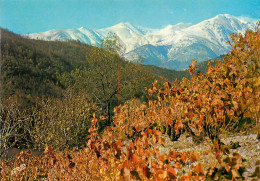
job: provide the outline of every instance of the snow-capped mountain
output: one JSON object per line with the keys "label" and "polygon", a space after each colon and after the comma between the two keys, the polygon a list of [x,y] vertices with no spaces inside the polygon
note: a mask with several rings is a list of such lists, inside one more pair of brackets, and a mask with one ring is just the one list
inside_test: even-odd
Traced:
{"label": "snow-capped mountain", "polygon": [[78,40],[84,43],[92,45],[100,45],[101,40],[105,38],[110,32],[114,33],[120,38],[121,42],[125,47],[127,52],[131,51],[140,46],[143,45],[139,40],[143,38],[148,32],[152,32],[153,30],[151,29],[138,27],[131,24],[127,22],[128,23],[120,23],[111,27],[106,28],[102,29],[96,29],[92,30],[85,27],[77,28],[79,29],[57,30],[51,30],[46,32],[40,33],[35,33],[27,35],[29,38],[36,39],[55,41]]}
{"label": "snow-capped mountain", "polygon": [[231,33],[244,33],[248,29],[253,29],[255,26],[255,22],[250,22],[234,16],[226,14],[222,14],[210,19],[206,20],[194,25],[185,23],[181,23],[174,25],[169,25],[161,29],[152,29],[135,26],[129,23],[120,23],[111,27],[100,29],[96,29],[92,30],[84,27],[78,29],[64,30],[53,30],[41,33],[29,34],[28,37],[33,39],[54,40],[52,41],[61,40],[63,41],[68,40],[78,40],[84,43],[95,45],[100,45],[101,40],[107,36],[109,32],[115,33],[120,39],[121,43],[125,46],[126,52],[125,57],[130,60],[140,57],[146,58],[144,64],[151,64],[172,69],[184,69],[188,67],[192,59],[202,61],[210,59],[226,53],[230,50],[230,46],[226,43],[229,38]]}

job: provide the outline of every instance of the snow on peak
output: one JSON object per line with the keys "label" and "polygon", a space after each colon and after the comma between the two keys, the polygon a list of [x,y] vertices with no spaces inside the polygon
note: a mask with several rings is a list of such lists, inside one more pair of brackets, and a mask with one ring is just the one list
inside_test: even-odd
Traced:
{"label": "snow on peak", "polygon": [[179,23],[175,25],[169,25],[165,27],[168,28],[180,30],[188,27],[192,25],[192,23]]}
{"label": "snow on peak", "polygon": [[89,29],[87,27],[83,26],[77,29],[80,30],[84,30]]}
{"label": "snow on peak", "polygon": [[[102,39],[103,39],[111,32],[116,34],[119,38],[126,50],[126,53],[136,57],[140,56],[145,57],[149,57],[147,52],[154,56],[163,57],[167,57],[168,61],[184,59],[188,57],[196,57],[200,58],[200,53],[194,50],[200,46],[199,50],[203,49],[204,53],[209,52],[204,57],[208,58],[211,56],[227,53],[230,48],[226,42],[229,38],[231,33],[244,33],[246,29],[253,29],[255,26],[255,21],[247,21],[247,18],[241,17],[237,17],[227,14],[221,14],[209,19],[194,25],[190,23],[179,23],[175,25],[168,25],[161,29],[152,29],[133,25],[128,22],[122,22],[110,27],[99,29],[88,29],[87,27],[83,26],[77,29],[63,30],[53,30],[41,33],[29,34],[28,36],[33,39],[54,40],[69,40],[67,39],[79,40],[84,43],[95,45],[99,45]],[[158,54],[163,51],[162,56]],[[183,53],[183,57],[179,56]],[[176,58],[177,55],[180,58]]]}
{"label": "snow on peak", "polygon": [[237,17],[240,21],[246,24],[251,23],[255,24],[260,20],[249,17],[245,16],[239,16],[241,17]]}
{"label": "snow on peak", "polygon": [[128,52],[134,49],[139,46],[140,46],[140,44],[139,40],[144,36],[146,32],[140,28],[131,24],[131,23],[126,22],[124,23],[120,23],[115,25],[111,27],[106,28],[97,30],[96,31],[101,34],[105,37],[111,32],[116,34],[119,38],[126,50],[126,52]]}
{"label": "snow on peak", "polygon": [[218,18],[237,18],[235,16],[228,14],[220,14],[218,15],[211,19]]}
{"label": "snow on peak", "polygon": [[122,22],[110,27],[101,29],[97,29],[91,30],[84,26],[77,29],[67,30],[54,30],[42,33],[29,34],[29,37],[37,39],[56,40],[65,40],[70,39],[79,40],[86,43],[97,45],[99,44],[101,39],[105,38],[108,34],[110,32],[114,33],[118,36],[125,47],[127,52],[146,44],[157,45],[167,45],[176,43],[184,39],[191,40],[195,37],[203,38],[211,41],[216,44],[220,44],[223,46],[227,46],[225,42],[230,33],[237,32],[243,32],[249,28],[253,29],[254,24],[247,22],[245,18],[238,18],[234,16],[227,14],[220,14],[210,19],[206,20],[194,25],[190,23],[179,23],[175,25],[168,25],[161,29],[151,29],[138,26],[135,26],[128,22]]}
{"label": "snow on peak", "polygon": [[190,23],[179,23],[175,25],[168,25],[162,29],[158,31],[160,31],[160,33],[167,34],[173,34],[177,31],[179,31],[189,27],[193,24]]}
{"label": "snow on peak", "polygon": [[127,22],[121,22],[113,26],[114,27],[126,28],[133,27],[133,25],[131,23]]}

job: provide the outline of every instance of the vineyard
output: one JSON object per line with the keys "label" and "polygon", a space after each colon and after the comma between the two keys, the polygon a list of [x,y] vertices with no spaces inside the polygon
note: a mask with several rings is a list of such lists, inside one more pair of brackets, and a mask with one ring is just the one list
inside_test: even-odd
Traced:
{"label": "vineyard", "polygon": [[[66,142],[56,141],[52,138],[49,145],[45,145],[44,153],[40,156],[33,156],[30,151],[23,150],[13,159],[7,160],[3,159],[0,163],[0,174],[1,180],[146,180],[179,180],[183,181],[194,180],[260,180],[260,151],[258,147],[258,159],[250,160],[255,166],[253,171],[245,178],[246,167],[244,163],[246,159],[238,153],[230,151],[231,147],[238,147],[235,142],[232,146],[223,143],[221,135],[247,135],[251,133],[258,134],[259,141],[260,124],[259,120],[260,98],[260,69],[260,25],[255,31],[247,30],[245,35],[235,34],[231,37],[232,50],[225,56],[223,61],[219,61],[213,66],[209,63],[205,74],[198,71],[197,61],[193,60],[188,71],[192,78],[185,78],[181,81],[166,82],[162,85],[156,81],[149,87],[145,88],[147,101],[143,102],[134,98],[114,108],[113,123],[100,132],[100,128],[107,119],[98,112],[89,111],[88,115],[90,120],[87,139],[85,145],[80,148],[58,150],[54,149],[56,144],[66,145]],[[209,150],[177,151],[170,148],[164,152],[162,148],[168,138],[173,145],[185,135],[190,137],[195,145],[207,142]],[[92,104],[86,99],[82,103],[79,96],[78,102],[70,106],[65,107],[66,101],[57,103],[62,113],[73,106],[74,114],[78,107],[87,110],[87,105]],[[34,116],[43,120],[49,118],[51,113],[55,114],[55,110],[50,111],[52,106],[48,105],[45,110]],[[36,135],[37,131],[33,132],[39,143],[48,133],[47,127],[40,135]],[[207,155],[211,163],[206,167],[201,159]],[[62,117],[56,121],[70,120],[71,113],[67,118]],[[42,107],[47,104],[42,101]],[[38,125],[37,129],[42,128]]]}

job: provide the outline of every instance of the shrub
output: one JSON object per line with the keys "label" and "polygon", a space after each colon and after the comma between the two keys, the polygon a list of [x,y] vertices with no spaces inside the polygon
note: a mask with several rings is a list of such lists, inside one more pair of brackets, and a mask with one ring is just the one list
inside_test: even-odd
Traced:
{"label": "shrub", "polygon": [[86,142],[86,138],[88,134],[88,129],[90,128],[91,120],[90,120],[94,112],[99,115],[100,109],[85,95],[74,95],[68,91],[62,99],[56,99],[38,100],[37,108],[35,110],[32,117],[32,123],[34,126],[32,133],[33,140],[35,143],[35,147],[42,148],[47,144],[52,146],[56,149],[63,149],[67,147],[71,148],[80,146]]}

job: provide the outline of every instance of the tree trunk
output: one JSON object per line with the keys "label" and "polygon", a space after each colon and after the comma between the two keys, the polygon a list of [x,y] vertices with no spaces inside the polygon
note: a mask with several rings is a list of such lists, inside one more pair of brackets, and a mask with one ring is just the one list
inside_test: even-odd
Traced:
{"label": "tree trunk", "polygon": [[110,107],[111,109],[110,101],[106,101],[107,106],[107,110],[108,122],[108,126],[110,126],[112,121],[111,120],[111,116]]}

